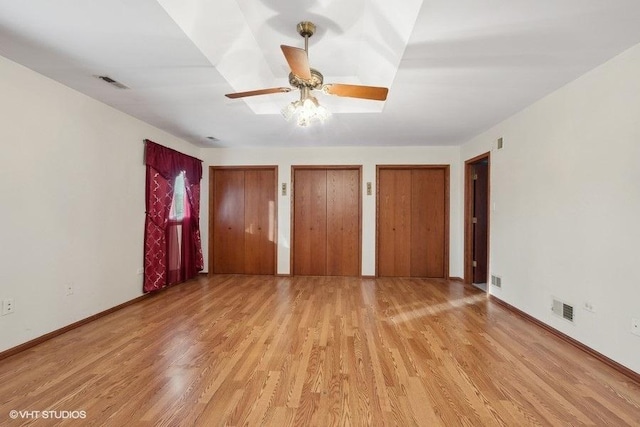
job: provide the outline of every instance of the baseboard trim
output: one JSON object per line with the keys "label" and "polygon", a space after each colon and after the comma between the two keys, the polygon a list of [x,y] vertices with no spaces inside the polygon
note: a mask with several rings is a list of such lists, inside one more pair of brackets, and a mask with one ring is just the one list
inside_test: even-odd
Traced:
{"label": "baseboard trim", "polygon": [[449,280],[453,281],[464,282],[464,280],[462,278],[458,277],[449,277]]}
{"label": "baseboard trim", "polygon": [[600,361],[626,376],[640,385],[640,374],[611,359],[599,352],[589,347],[577,340],[552,327],[495,296],[490,294],[488,299],[502,306],[508,310],[530,322],[535,324],[540,327],[581,350]]}
{"label": "baseboard trim", "polygon": [[113,307],[61,328],[14,347],[8,349],[0,353],[0,360],[4,359],[26,350],[53,338],[105,316],[128,306],[139,302],[155,294],[153,293],[148,293]]}

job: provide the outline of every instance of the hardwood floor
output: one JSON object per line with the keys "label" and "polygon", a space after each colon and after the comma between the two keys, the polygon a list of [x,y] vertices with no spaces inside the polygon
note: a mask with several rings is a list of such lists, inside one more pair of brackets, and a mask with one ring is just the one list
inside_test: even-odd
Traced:
{"label": "hardwood floor", "polygon": [[[488,300],[483,292],[455,281],[414,279],[370,279],[319,277],[215,276],[177,286],[0,362],[0,425],[91,425],[108,426],[141,425],[191,426],[236,425],[302,426],[359,425],[481,426],[566,425],[640,425],[640,385],[567,343]],[[85,420],[10,419],[10,410],[29,411],[71,411],[86,411]]]}

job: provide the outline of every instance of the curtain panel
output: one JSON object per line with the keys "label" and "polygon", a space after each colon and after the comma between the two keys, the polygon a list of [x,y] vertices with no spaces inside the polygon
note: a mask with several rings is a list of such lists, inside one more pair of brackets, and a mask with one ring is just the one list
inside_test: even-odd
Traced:
{"label": "curtain panel", "polygon": [[[185,172],[185,190],[188,200],[187,214],[182,222],[181,263],[182,274],[178,276],[183,280],[188,280],[196,276],[203,268],[203,262],[199,224],[199,211],[200,183],[202,176],[202,161],[198,159],[160,145],[145,139],[146,189],[146,209],[144,247],[144,272],[143,289],[144,293],[158,290],[170,285],[175,278],[176,274],[169,275],[170,263],[169,255],[175,253],[175,236],[171,234],[168,225],[173,193],[173,184],[179,173]],[[175,264],[172,256],[172,264]]]}

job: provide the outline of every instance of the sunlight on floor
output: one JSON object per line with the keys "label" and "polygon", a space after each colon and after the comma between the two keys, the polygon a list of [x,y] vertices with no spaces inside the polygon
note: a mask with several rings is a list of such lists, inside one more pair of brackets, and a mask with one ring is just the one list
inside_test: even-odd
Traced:
{"label": "sunlight on floor", "polygon": [[418,318],[435,315],[453,309],[476,303],[487,299],[486,294],[479,294],[477,295],[471,296],[434,305],[435,306],[428,306],[418,309],[400,313],[389,318],[389,321],[396,324],[403,323]]}

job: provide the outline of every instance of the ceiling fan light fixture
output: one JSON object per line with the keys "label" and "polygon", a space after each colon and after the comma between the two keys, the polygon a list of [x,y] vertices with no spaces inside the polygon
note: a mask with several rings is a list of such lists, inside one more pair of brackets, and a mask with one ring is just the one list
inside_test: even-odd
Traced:
{"label": "ceiling fan light fixture", "polygon": [[281,112],[286,121],[291,121],[296,113],[297,109],[301,103],[301,101],[295,101],[286,105],[281,111]]}
{"label": "ceiling fan light fixture", "polygon": [[331,116],[329,110],[319,104],[316,98],[312,96],[307,96],[306,98],[292,102],[287,105],[282,109],[282,113],[285,119],[288,121],[295,119],[297,125],[301,127],[307,127],[316,122],[323,123]]}

